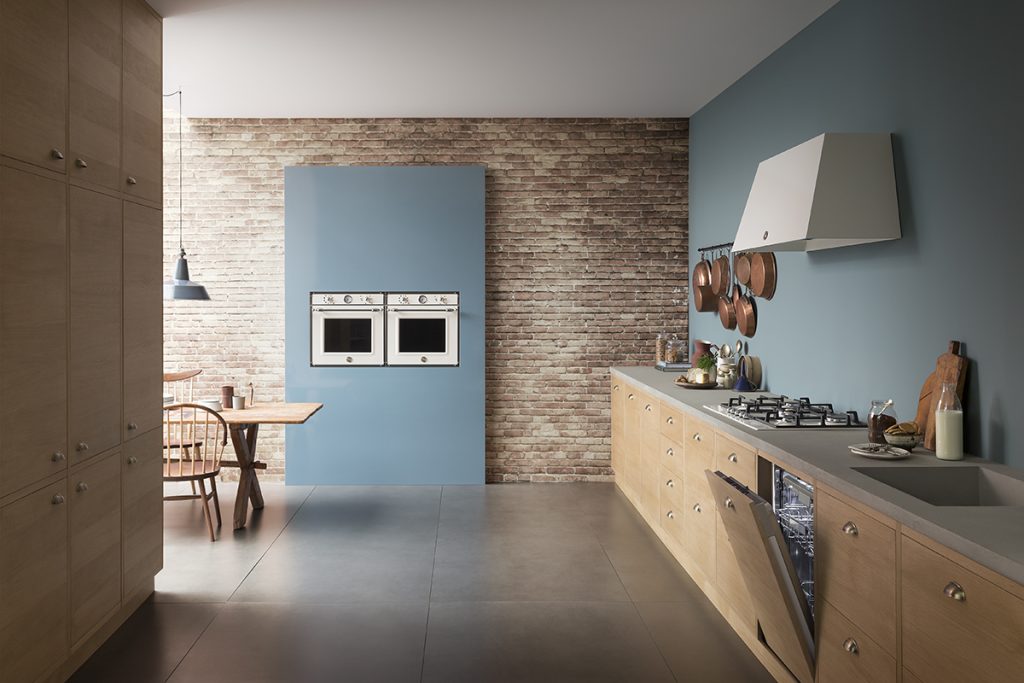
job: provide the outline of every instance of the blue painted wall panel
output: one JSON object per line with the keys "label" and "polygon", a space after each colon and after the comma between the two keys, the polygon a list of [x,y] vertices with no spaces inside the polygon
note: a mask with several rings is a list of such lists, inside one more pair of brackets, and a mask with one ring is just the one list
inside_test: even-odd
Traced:
{"label": "blue painted wall panel", "polygon": [[[950,338],[965,341],[972,362],[967,393],[968,446],[975,454],[1024,467],[1024,427],[1015,401],[1024,383],[1024,371],[1017,357],[1024,333],[1019,297],[1024,207],[1024,101],[1020,87],[1024,58],[1019,35],[1024,22],[1024,4],[1011,2],[970,3],[951,0],[843,0],[700,111],[691,120],[690,173],[690,257],[695,263],[697,247],[729,240],[734,236],[759,161],[826,131],[891,131],[893,136],[904,239],[900,241],[818,252],[780,254],[778,291],[772,302],[759,302],[759,328],[749,347],[765,361],[767,381],[774,392],[806,394],[866,413],[871,398],[894,398],[899,416],[912,420],[920,387]],[[690,311],[691,336],[731,342],[738,335],[724,331],[714,315]]]}
{"label": "blue painted wall panel", "polygon": [[[435,167],[290,167],[285,170],[286,398],[290,401],[321,401],[326,407],[305,425],[286,428],[287,483],[291,484],[478,484],[484,481],[484,310],[485,176],[483,166]],[[310,332],[309,291],[418,291],[460,291],[460,367],[309,367]]]}

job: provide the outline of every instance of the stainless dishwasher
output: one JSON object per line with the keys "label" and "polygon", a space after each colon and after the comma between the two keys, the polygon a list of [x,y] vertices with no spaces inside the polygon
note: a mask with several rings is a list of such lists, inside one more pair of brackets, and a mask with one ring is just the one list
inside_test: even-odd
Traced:
{"label": "stainless dishwasher", "polygon": [[814,486],[773,463],[772,468],[773,484],[772,508],[787,546],[789,556],[812,617],[814,612]]}

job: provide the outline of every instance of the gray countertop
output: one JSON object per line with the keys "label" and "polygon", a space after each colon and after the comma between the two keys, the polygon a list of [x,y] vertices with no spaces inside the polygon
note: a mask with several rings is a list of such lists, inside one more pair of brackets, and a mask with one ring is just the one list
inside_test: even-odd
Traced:
{"label": "gray countertop", "polygon": [[974,458],[956,462],[942,461],[920,448],[907,459],[891,462],[867,459],[851,453],[847,446],[867,441],[867,430],[753,430],[701,407],[727,401],[735,392],[727,390],[688,390],[673,384],[678,374],[662,372],[650,367],[613,367],[612,372],[644,388],[650,393],[714,425],[717,430],[752,446],[779,463],[874,509],[997,572],[1024,585],[1024,507],[966,507],[933,505],[876,480],[854,469],[860,467],[960,467],[978,465],[1024,481],[1024,471]]}

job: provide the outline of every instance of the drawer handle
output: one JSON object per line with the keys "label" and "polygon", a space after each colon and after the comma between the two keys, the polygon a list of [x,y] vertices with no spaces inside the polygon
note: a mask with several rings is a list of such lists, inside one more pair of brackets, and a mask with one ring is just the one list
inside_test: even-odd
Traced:
{"label": "drawer handle", "polygon": [[670,447],[666,449],[666,455],[670,457],[674,457],[674,451],[672,447]]}
{"label": "drawer handle", "polygon": [[76,158],[75,163],[76,167],[84,169],[88,167],[87,163],[84,159],[80,158]]}
{"label": "drawer handle", "polygon": [[64,504],[65,500],[64,496],[60,494],[55,494],[51,500],[51,504],[56,505]]}
{"label": "drawer handle", "polygon": [[56,148],[52,148],[50,153],[52,159],[58,160],[62,160],[65,158],[63,152]]}
{"label": "drawer handle", "polygon": [[729,462],[734,463],[738,463],[738,458],[736,454],[735,453],[731,453],[727,458]]}
{"label": "drawer handle", "polygon": [[60,462],[65,460],[66,458],[65,454],[61,451],[58,450],[52,454],[51,458],[52,462]]}
{"label": "drawer handle", "polygon": [[138,461],[136,456],[130,456],[127,458],[127,462],[130,466],[131,465],[137,464]]}
{"label": "drawer handle", "polygon": [[670,488],[674,488],[674,480],[672,479],[670,479],[666,481],[666,486]]}
{"label": "drawer handle", "polygon": [[699,514],[702,510],[701,509],[700,503],[695,503],[697,504],[694,504],[692,509]]}
{"label": "drawer handle", "polygon": [[651,404],[646,404],[644,410],[647,412],[652,412],[652,408]]}
{"label": "drawer handle", "polygon": [[81,452],[88,451],[89,447],[88,443],[83,441],[77,444],[76,449],[77,451]]}
{"label": "drawer handle", "polygon": [[851,536],[856,536],[859,534],[859,530],[855,523],[851,521],[847,521],[842,527],[842,530],[844,534]]}
{"label": "drawer handle", "polygon": [[673,425],[674,423],[674,419],[672,416],[668,416],[665,421],[667,425]]}
{"label": "drawer handle", "polygon": [[702,441],[702,437],[700,433],[696,433],[692,436],[693,440],[698,442]]}
{"label": "drawer handle", "polygon": [[964,602],[966,599],[966,593],[961,585],[954,581],[950,581],[944,589],[944,595],[949,598],[959,602]]}
{"label": "drawer handle", "polygon": [[616,384],[617,385],[613,385],[613,391],[619,391],[620,389],[620,385]]}
{"label": "drawer handle", "polygon": [[87,483],[83,481],[78,483],[76,487],[76,491],[81,492],[87,492],[89,488]]}
{"label": "drawer handle", "polygon": [[729,497],[725,497],[724,502],[725,506],[730,509],[735,509],[735,506],[733,500]]}
{"label": "drawer handle", "polygon": [[628,400],[635,400],[635,394],[631,393],[627,395]]}
{"label": "drawer handle", "polygon": [[133,176],[128,176],[126,180],[129,185],[136,185],[137,183],[137,179]]}
{"label": "drawer handle", "polygon": [[674,512],[670,510],[666,513],[666,517],[669,519],[673,519],[676,517],[675,516]]}
{"label": "drawer handle", "polygon": [[133,422],[131,422],[127,424],[127,428],[130,432],[131,431],[137,430],[137,424]]}
{"label": "drawer handle", "polygon": [[856,641],[852,638],[847,638],[843,643],[843,649],[849,653],[855,655],[859,654],[859,647]]}

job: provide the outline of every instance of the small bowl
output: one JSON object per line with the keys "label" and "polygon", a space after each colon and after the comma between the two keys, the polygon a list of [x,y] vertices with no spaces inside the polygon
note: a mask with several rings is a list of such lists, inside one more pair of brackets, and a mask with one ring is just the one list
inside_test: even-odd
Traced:
{"label": "small bowl", "polygon": [[920,444],[922,439],[920,434],[894,434],[884,433],[885,440],[890,445],[910,451]]}
{"label": "small bowl", "polygon": [[220,412],[222,409],[222,405],[220,400],[199,400],[198,404],[215,411]]}

